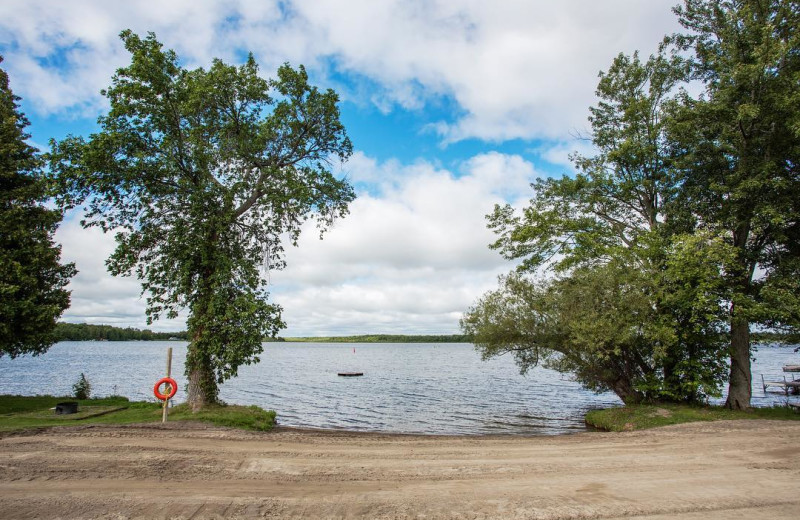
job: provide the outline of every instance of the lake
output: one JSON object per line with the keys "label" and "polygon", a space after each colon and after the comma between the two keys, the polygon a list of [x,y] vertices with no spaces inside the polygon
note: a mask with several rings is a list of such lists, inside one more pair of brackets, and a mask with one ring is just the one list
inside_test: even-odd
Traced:
{"label": "lake", "polygon": [[[522,376],[509,355],[483,362],[471,344],[354,344],[332,343],[266,343],[260,364],[241,367],[238,377],[222,384],[220,398],[231,404],[252,404],[277,411],[279,424],[288,426],[431,434],[494,434],[549,435],[585,430],[583,416],[589,410],[622,404],[613,393],[598,394],[585,390],[568,376],[539,367]],[[133,400],[153,400],[152,387],[165,373],[167,347],[173,347],[173,375],[180,386],[175,402],[185,401],[186,378],[183,374],[186,342],[130,342],[64,342],[54,345],[46,354],[36,357],[0,358],[0,393],[26,395],[70,395],[82,371],[91,382],[93,397],[117,393]],[[754,356],[753,406],[767,406],[786,402],[784,394],[763,393],[760,376],[782,379],[781,365],[800,361],[792,348],[762,345]],[[339,377],[336,372],[363,371],[364,377]]]}

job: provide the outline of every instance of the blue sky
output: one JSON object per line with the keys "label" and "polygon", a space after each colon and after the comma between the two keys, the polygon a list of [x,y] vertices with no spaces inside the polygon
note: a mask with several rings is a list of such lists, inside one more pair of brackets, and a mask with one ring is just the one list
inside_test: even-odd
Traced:
{"label": "blue sky", "polygon": [[[592,153],[586,141],[588,106],[593,105],[597,76],[619,52],[650,54],[664,35],[679,29],[668,0],[481,1],[275,0],[129,2],[14,0],[0,3],[0,51],[15,94],[23,98],[22,107],[31,122],[32,143],[43,146],[68,134],[88,135],[107,106],[99,91],[109,84],[112,73],[129,59],[117,36],[121,30],[154,31],[165,47],[174,49],[187,67],[207,66],[214,57],[238,64],[251,51],[267,77],[283,62],[305,65],[314,83],[340,92],[342,118],[356,149],[353,158],[338,170],[353,182],[359,195],[347,216],[321,242],[312,229],[287,254],[287,270],[268,273],[273,299],[284,307],[285,336],[366,333],[456,333],[461,313],[513,266],[486,247],[493,237],[485,228],[484,216],[497,202],[523,205],[530,196],[529,183],[538,177],[572,173],[566,156],[573,151]],[[80,273],[71,284],[73,306],[64,314],[64,320],[145,327],[144,304],[136,279],[114,278],[105,272],[103,261],[113,249],[113,239],[95,230],[82,230],[79,212],[68,213],[57,235],[65,259],[76,263]],[[178,319],[155,323],[153,329],[174,330],[184,328],[185,315]]]}

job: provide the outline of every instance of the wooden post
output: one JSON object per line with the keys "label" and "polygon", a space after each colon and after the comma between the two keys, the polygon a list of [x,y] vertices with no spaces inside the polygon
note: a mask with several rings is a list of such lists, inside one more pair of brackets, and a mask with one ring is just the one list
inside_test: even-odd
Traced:
{"label": "wooden post", "polygon": [[[167,364],[166,377],[171,377],[171,371],[172,351],[172,347],[169,347],[167,354]],[[169,399],[165,399],[164,401],[162,415],[162,423],[165,423],[167,421],[168,411],[168,407]]]}

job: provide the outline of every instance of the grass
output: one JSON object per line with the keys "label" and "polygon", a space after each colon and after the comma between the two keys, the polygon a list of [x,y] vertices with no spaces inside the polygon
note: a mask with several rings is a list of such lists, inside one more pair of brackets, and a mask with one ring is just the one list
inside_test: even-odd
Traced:
{"label": "grass", "polygon": [[[69,397],[41,396],[20,396],[0,395],[0,431],[82,424],[123,424],[161,422],[162,406],[154,402],[133,402],[124,397],[118,396],[97,399],[79,400]],[[198,413],[192,413],[187,405],[183,404],[170,408],[169,421],[199,421],[221,426],[260,431],[269,431],[275,424],[275,412],[264,410],[256,406],[219,405],[208,406]],[[59,403],[65,401],[77,401],[79,405],[79,414],[56,415],[52,409]]]}
{"label": "grass", "polygon": [[788,407],[755,408],[745,411],[734,411],[726,408],[713,406],[695,406],[671,404],[649,404],[628,406],[598,410],[588,412],[585,418],[587,425],[606,431],[629,431],[646,429],[691,422],[706,421],[753,419],[786,420],[800,420],[800,414]]}

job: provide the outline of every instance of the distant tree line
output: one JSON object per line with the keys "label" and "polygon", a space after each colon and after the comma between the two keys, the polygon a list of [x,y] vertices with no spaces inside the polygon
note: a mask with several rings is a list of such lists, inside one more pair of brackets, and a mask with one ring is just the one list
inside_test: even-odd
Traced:
{"label": "distant tree line", "polygon": [[109,325],[96,325],[81,323],[70,323],[58,322],[55,331],[56,341],[142,341],[178,339],[187,341],[188,335],[187,331],[175,332],[156,332],[129,327],[125,328],[116,327]]}
{"label": "distant tree line", "polygon": [[787,345],[795,345],[800,344],[800,334],[795,333],[773,332],[754,332],[751,336],[753,343],[779,343]]}
{"label": "distant tree line", "polygon": [[[163,332],[155,332],[148,329],[141,329],[129,327],[123,328],[110,325],[97,325],[82,323],[72,323],[58,322],[55,331],[56,341],[153,341],[176,340],[189,341],[189,333],[185,331]],[[328,343],[471,343],[471,337],[467,335],[403,335],[369,334],[365,335],[325,337],[295,337],[287,338],[281,337],[275,338],[265,337],[262,341],[273,342],[305,342]]]}
{"label": "distant tree line", "polygon": [[458,334],[448,335],[401,335],[373,334],[371,335],[341,336],[331,337],[311,337],[279,338],[278,341],[297,342],[315,342],[346,343],[472,343],[471,336]]}

